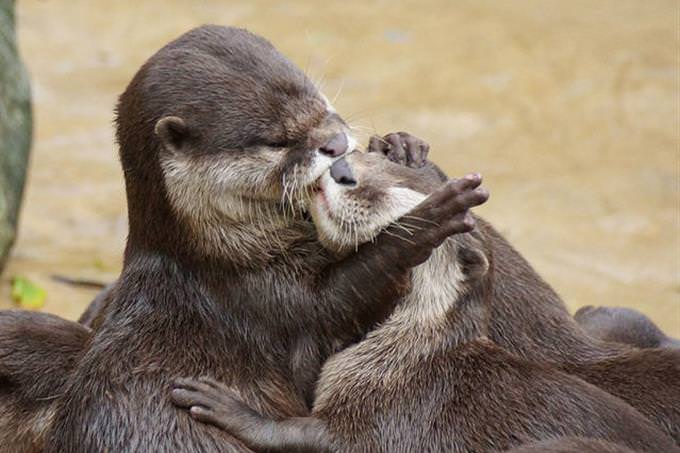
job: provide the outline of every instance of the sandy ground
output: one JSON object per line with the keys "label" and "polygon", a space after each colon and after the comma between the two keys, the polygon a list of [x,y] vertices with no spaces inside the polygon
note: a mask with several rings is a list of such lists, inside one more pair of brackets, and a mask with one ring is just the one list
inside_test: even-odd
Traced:
{"label": "sandy ground", "polygon": [[75,319],[95,292],[55,283],[49,275],[58,274],[109,281],[119,272],[126,229],[124,190],[113,138],[113,105],[138,66],[160,46],[189,28],[204,23],[234,24],[264,35],[315,78],[364,139],[373,132],[408,130],[432,143],[432,158],[453,175],[480,170],[493,197],[480,212],[497,226],[564,297],[572,310],[587,303],[638,307],[674,336],[680,336],[680,149],[678,5],[675,1],[454,1],[239,2],[24,0],[18,2],[20,49],[32,75],[36,116],[35,145],[18,243],[0,283],[0,308],[9,307],[9,278],[14,275],[28,276],[49,290],[44,310]]}

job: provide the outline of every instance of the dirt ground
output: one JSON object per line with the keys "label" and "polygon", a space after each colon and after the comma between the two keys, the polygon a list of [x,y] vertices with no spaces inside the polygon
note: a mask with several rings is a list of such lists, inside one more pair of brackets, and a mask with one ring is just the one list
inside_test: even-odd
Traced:
{"label": "dirt ground", "polygon": [[192,27],[204,23],[240,25],[265,36],[316,79],[364,140],[371,134],[407,129],[432,143],[432,158],[453,175],[481,171],[493,198],[479,212],[494,223],[564,297],[572,310],[587,303],[641,308],[669,333],[680,337],[680,137],[678,4],[674,1],[603,0],[423,1],[264,2],[172,1],[23,0],[18,2],[19,44],[33,81],[36,121],[34,149],[18,242],[0,284],[0,308],[10,307],[9,280],[14,274],[28,277],[48,289],[44,310],[75,319],[95,293],[52,281],[51,274],[110,281],[118,274],[126,232],[124,189],[113,137],[114,103],[139,65],[164,43]]}

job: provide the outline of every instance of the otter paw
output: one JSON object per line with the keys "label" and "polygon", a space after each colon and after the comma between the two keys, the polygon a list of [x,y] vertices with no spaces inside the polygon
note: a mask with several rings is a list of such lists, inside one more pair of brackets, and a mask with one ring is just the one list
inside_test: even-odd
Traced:
{"label": "otter paw", "polygon": [[386,135],[382,138],[378,136],[372,136],[369,141],[368,152],[379,152],[385,155],[392,161],[401,165],[413,168],[421,168],[426,164],[429,151],[429,145],[424,141],[406,132],[398,132]]}
{"label": "otter paw", "polygon": [[[470,174],[461,179],[455,179],[447,182],[411,211],[400,218],[397,222],[397,226],[412,234],[408,241],[412,247],[405,247],[404,252],[408,248],[409,257],[415,265],[422,263],[429,257],[433,249],[441,245],[446,238],[452,235],[471,231],[475,225],[475,221],[469,210],[474,207],[483,204],[489,197],[488,191],[480,186],[483,178],[478,174]],[[399,228],[395,228],[394,232],[398,234]]]}
{"label": "otter paw", "polygon": [[220,383],[208,378],[191,379],[185,378],[175,380],[170,396],[172,401],[176,406],[188,410],[192,418],[201,422],[213,425],[236,434],[242,429],[247,422],[246,418],[252,416],[253,412],[251,408],[245,404],[233,390]]}

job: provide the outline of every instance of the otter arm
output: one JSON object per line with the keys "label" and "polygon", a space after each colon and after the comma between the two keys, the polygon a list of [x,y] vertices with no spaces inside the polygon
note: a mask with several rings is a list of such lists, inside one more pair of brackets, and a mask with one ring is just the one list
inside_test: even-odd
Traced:
{"label": "otter arm", "polygon": [[[474,226],[474,220],[468,210],[486,201],[488,194],[480,185],[482,178],[478,175],[469,175],[464,178],[447,182],[411,211],[377,236],[373,242],[362,244],[355,253],[330,266],[320,275],[317,286],[322,295],[316,308],[321,315],[318,320],[329,330],[330,337],[350,340],[386,318],[391,312],[399,298],[408,293],[410,282],[410,270],[428,259],[434,249],[451,235],[470,231]],[[409,225],[408,229],[398,225],[400,221]]]}
{"label": "otter arm", "polygon": [[263,416],[242,402],[236,393],[228,387],[210,379],[203,378],[198,380],[190,379],[178,379],[170,396],[176,405],[189,410],[192,417],[201,422],[213,425],[231,434],[243,442],[250,448],[256,451],[293,452],[331,452],[330,436],[323,421],[313,417],[292,417],[278,421]]}

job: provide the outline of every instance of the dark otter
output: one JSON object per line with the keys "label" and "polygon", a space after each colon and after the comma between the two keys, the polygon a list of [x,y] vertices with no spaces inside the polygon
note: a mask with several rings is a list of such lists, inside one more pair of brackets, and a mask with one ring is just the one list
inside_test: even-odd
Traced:
{"label": "dark otter", "polygon": [[47,451],[144,451],[159,450],[244,451],[244,445],[216,428],[192,425],[189,416],[179,416],[167,397],[171,381],[178,376],[206,375],[223,380],[253,406],[267,415],[280,417],[306,414],[320,365],[331,353],[357,338],[390,312],[395,301],[406,292],[411,267],[421,264],[448,235],[469,230],[473,223],[466,209],[487,199],[476,175],[446,184],[410,214],[419,231],[413,236],[395,226],[339,262],[319,245],[313,228],[302,209],[315,188],[317,178],[354,143],[345,124],[305,76],[265,40],[239,29],[208,26],[193,30],[167,45],[143,65],[118,101],[117,132],[128,200],[129,233],[122,274],[111,290],[102,319],[59,400],[47,443]]}
{"label": "dark otter", "polygon": [[574,318],[579,325],[590,335],[604,341],[622,343],[641,348],[680,348],[680,340],[669,337],[663,332],[644,314],[634,309],[619,307],[600,307],[586,306],[581,308],[575,313]]}
{"label": "dark otter", "polygon": [[78,323],[67,321],[49,314],[15,310],[0,311],[0,406],[3,410],[0,414],[0,451],[16,453],[42,451],[43,443],[58,399],[67,387],[69,372],[74,369],[78,359],[84,350],[91,333],[89,329]]}
{"label": "dark otter", "polygon": [[[189,409],[193,417],[230,431],[255,450],[376,452],[501,451],[528,441],[570,435],[611,440],[644,452],[676,451],[672,440],[632,407],[592,385],[549,366],[533,363],[511,354],[486,339],[489,300],[494,279],[496,259],[482,231],[450,237],[412,275],[412,290],[387,320],[358,343],[332,356],[325,364],[318,381],[313,416],[280,420],[262,416],[240,402],[234,392],[212,380],[181,380],[171,394],[176,404]],[[421,202],[435,187],[416,170],[394,164],[378,154],[353,153],[334,164],[321,181],[321,189],[310,209],[323,244],[340,255],[371,239],[404,212]],[[414,228],[408,215],[397,222],[404,229]]]}

